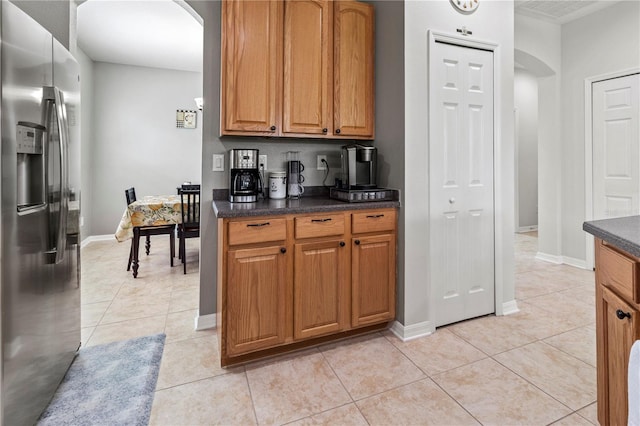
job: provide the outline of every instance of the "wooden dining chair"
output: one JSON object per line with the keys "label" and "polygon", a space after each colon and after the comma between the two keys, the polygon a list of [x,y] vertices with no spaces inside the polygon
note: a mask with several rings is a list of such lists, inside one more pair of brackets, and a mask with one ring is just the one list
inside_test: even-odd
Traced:
{"label": "wooden dining chair", "polygon": [[[149,255],[151,246],[150,237],[154,235],[164,235],[168,234],[170,237],[170,265],[173,266],[173,259],[175,256],[175,236],[176,224],[171,224],[167,225],[158,225],[135,227],[134,236],[132,240],[127,270],[129,272],[133,261],[135,248],[139,246],[139,237],[144,236],[146,237],[145,247],[147,256]],[[132,187],[125,190],[125,194],[127,206],[136,201],[135,187]],[[138,275],[134,274],[134,278]]]}
{"label": "wooden dining chair", "polygon": [[180,188],[181,204],[181,215],[182,221],[178,226],[179,250],[179,256],[183,264],[183,270],[186,275],[186,238],[192,238],[199,237],[200,235],[200,185],[184,185]]}

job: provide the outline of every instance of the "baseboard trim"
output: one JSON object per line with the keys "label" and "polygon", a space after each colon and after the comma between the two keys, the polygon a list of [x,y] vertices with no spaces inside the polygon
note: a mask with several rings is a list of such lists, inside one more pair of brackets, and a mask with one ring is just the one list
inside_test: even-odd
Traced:
{"label": "baseboard trim", "polygon": [[216,314],[199,315],[195,316],[195,330],[198,331],[207,329],[216,328]]}
{"label": "baseboard trim", "polygon": [[529,226],[523,226],[518,228],[517,233],[523,233],[537,231],[538,229],[538,225],[533,225]]}
{"label": "baseboard trim", "polygon": [[537,252],[535,257],[536,259],[555,264],[561,264],[563,263],[562,258],[563,260],[562,256],[552,255],[540,252]]}
{"label": "baseboard trim", "polygon": [[99,241],[111,241],[115,239],[114,235],[112,234],[108,234],[106,235],[100,235],[90,236],[82,240],[81,244],[81,248],[85,247],[91,243]]}
{"label": "baseboard trim", "polygon": [[502,315],[510,315],[519,312],[519,309],[517,305],[517,301],[515,299],[507,302],[503,302],[502,307]]}
{"label": "baseboard trim", "polygon": [[432,334],[436,329],[430,321],[426,321],[416,324],[405,326],[398,322],[399,321],[394,321],[390,329],[391,332],[404,342],[415,339]]}
{"label": "baseboard trim", "polygon": [[563,263],[568,265],[571,266],[582,269],[589,269],[587,266],[586,260],[578,259],[570,257],[564,256],[563,257]]}
{"label": "baseboard trim", "polygon": [[555,264],[564,264],[575,267],[588,270],[587,264],[585,260],[574,258],[567,256],[561,256],[551,255],[539,252],[535,256],[536,259],[548,262]]}

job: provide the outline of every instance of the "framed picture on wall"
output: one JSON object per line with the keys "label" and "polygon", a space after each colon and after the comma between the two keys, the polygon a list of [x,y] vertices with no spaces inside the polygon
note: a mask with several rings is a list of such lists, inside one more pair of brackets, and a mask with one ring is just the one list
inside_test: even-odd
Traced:
{"label": "framed picture on wall", "polygon": [[196,128],[197,120],[197,111],[191,110],[176,110],[176,128],[185,128],[192,129]]}
{"label": "framed picture on wall", "polygon": [[190,129],[196,128],[197,115],[196,111],[186,111],[184,114],[184,128],[192,128]]}

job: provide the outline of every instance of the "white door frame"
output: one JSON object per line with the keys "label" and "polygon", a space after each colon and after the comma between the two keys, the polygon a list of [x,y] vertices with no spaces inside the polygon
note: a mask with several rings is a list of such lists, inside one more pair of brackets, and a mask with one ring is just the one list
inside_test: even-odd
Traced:
{"label": "white door frame", "polygon": [[[593,220],[593,132],[592,128],[593,124],[592,119],[593,110],[592,99],[592,88],[595,83],[606,80],[628,76],[633,74],[640,73],[640,67],[623,70],[585,78],[584,83],[584,101],[585,108],[584,112],[585,124],[584,130],[585,138],[585,221]],[[585,233],[586,254],[585,265],[586,269],[594,269],[594,238],[591,234]]]}
{"label": "white door frame", "polygon": [[[493,82],[494,90],[493,117],[494,135],[493,139],[494,153],[493,159],[494,179],[494,254],[495,305],[496,315],[504,315],[510,313],[517,312],[517,308],[512,301],[504,302],[503,292],[505,279],[504,272],[505,268],[504,255],[504,223],[514,220],[504,216],[503,206],[508,202],[513,202],[513,200],[505,200],[499,187],[500,183],[505,179],[505,172],[501,164],[502,145],[501,130],[501,95],[502,91],[500,67],[498,61],[501,56],[501,48],[497,43],[485,41],[465,36],[450,34],[433,30],[428,30],[428,44],[427,61],[428,77],[431,78],[431,53],[436,42],[440,42],[464,47],[480,49],[493,52]],[[430,320],[431,324],[435,324],[435,291],[434,286],[430,285],[429,304]],[[431,126],[429,124],[429,139],[427,143],[431,143]],[[428,118],[432,108],[430,96]],[[431,161],[427,158],[427,164]]]}

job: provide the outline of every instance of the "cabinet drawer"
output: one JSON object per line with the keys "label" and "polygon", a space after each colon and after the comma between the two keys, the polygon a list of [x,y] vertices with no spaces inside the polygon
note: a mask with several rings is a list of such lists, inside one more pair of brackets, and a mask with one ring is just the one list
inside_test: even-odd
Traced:
{"label": "cabinet drawer", "polygon": [[632,259],[614,250],[603,243],[601,243],[599,253],[600,257],[597,264],[600,268],[600,276],[604,285],[616,290],[618,294],[629,300],[639,303],[640,301],[638,286],[638,274],[639,264]]}
{"label": "cabinet drawer", "polygon": [[279,219],[268,218],[249,221],[245,221],[229,222],[228,231],[228,245],[237,245],[264,242],[286,240],[286,219]]}
{"label": "cabinet drawer", "polygon": [[344,214],[327,214],[325,215],[320,215],[295,217],[294,221],[295,237],[296,239],[317,237],[343,235],[345,231]]}
{"label": "cabinet drawer", "polygon": [[385,231],[394,231],[396,228],[396,210],[385,210],[383,211],[370,211],[355,213],[352,214],[352,233],[363,233]]}

